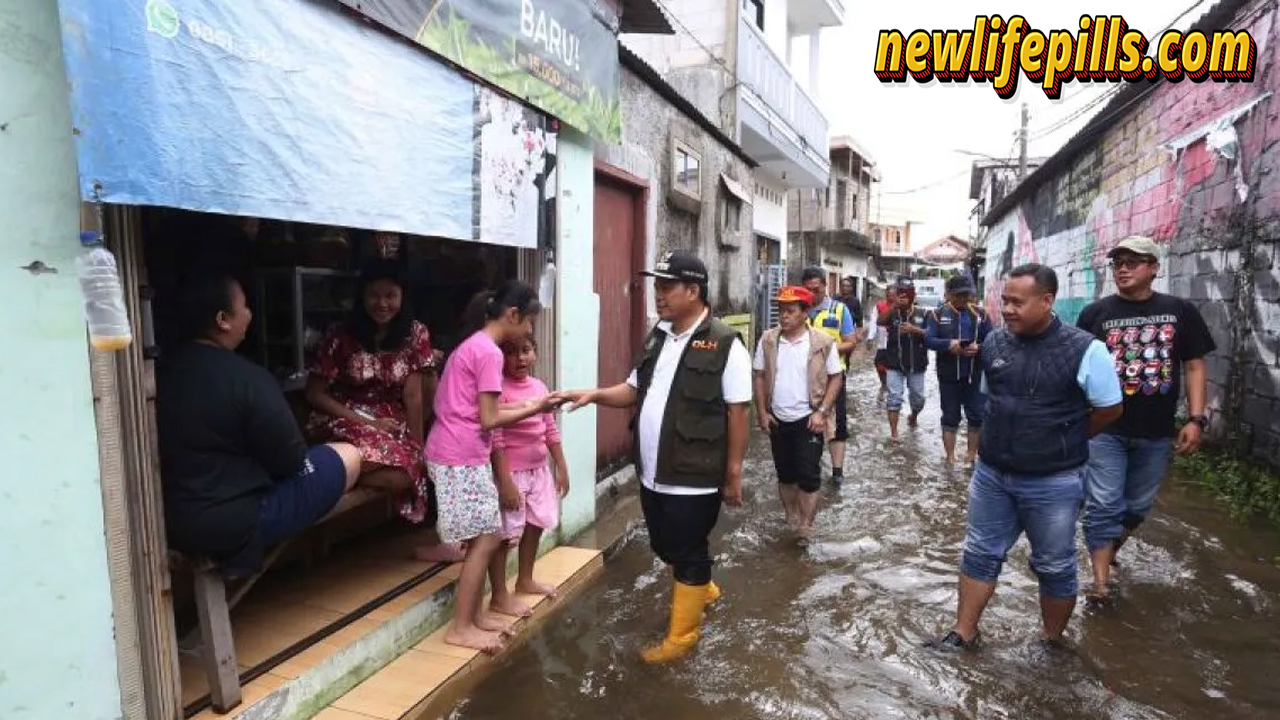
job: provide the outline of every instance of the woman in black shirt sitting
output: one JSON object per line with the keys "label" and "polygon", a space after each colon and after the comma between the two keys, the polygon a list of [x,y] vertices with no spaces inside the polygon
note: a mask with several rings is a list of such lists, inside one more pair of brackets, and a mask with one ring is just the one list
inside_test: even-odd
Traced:
{"label": "woman in black shirt sitting", "polygon": [[260,569],[264,550],[309,527],[329,512],[357,480],[362,460],[351,444],[335,443],[308,448],[294,416],[273,376],[265,369],[236,354],[252,319],[241,285],[230,277],[215,277],[188,282],[180,302],[180,318],[186,342],[165,360],[157,381],[157,413],[162,480],[169,545],[178,551],[214,558],[228,577],[247,575]]}

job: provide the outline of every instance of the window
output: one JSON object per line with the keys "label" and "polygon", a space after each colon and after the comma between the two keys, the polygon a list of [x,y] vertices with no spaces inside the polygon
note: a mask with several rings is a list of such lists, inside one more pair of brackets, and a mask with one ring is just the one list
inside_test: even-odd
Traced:
{"label": "window", "polygon": [[722,221],[722,226],[725,231],[731,233],[741,232],[741,226],[742,202],[730,195],[726,195],[723,202]]}
{"label": "window", "polygon": [[[670,163],[669,188],[667,192],[669,202],[677,208],[695,215],[702,214],[702,156],[694,147],[673,134],[669,141]],[[713,204],[708,211],[716,212]]]}
{"label": "window", "polygon": [[700,160],[698,156],[686,147],[678,145],[675,151],[675,173],[674,184],[682,190],[695,196],[700,195]]}
{"label": "window", "polygon": [[678,163],[677,170],[677,184],[688,191],[696,192],[700,185],[700,162],[698,158],[682,149],[677,149],[677,156]]}
{"label": "window", "polygon": [[764,30],[765,17],[764,12],[764,0],[743,0],[744,17],[750,22],[756,25],[760,30]]}
{"label": "window", "polygon": [[837,181],[837,209],[838,227],[844,227],[847,223],[847,196],[848,192],[847,183],[842,179]]}

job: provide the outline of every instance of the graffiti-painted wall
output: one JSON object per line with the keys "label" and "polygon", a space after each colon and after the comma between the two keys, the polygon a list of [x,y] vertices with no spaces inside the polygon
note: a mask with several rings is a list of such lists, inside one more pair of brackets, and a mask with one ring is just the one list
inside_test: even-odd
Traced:
{"label": "graffiti-painted wall", "polygon": [[1188,298],[1197,304],[1215,336],[1219,351],[1209,358],[1210,407],[1215,433],[1241,432],[1255,455],[1280,467],[1280,271],[1276,267],[1280,229],[1280,170],[1277,119],[1277,50],[1274,5],[1255,1],[1244,5],[1226,26],[1249,30],[1258,45],[1255,83],[1163,82],[1150,86],[1126,107],[1104,109],[1105,133],[991,226],[984,276],[986,309],[997,317],[1004,274],[1012,267],[1025,262],[1045,263],[1058,271],[1060,284],[1057,312],[1072,322],[1087,303],[1114,291],[1105,255],[1120,240],[1133,233],[1153,237],[1165,251],[1155,289]]}

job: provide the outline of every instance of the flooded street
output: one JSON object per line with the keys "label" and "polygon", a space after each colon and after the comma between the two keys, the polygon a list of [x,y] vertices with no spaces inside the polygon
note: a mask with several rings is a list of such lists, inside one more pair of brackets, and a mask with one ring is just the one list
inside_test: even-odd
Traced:
{"label": "flooded street", "polygon": [[[983,621],[984,645],[977,654],[939,655],[921,648],[921,641],[950,627],[967,499],[967,472],[943,466],[935,381],[929,372],[929,402],[918,429],[904,427],[902,446],[889,449],[875,374],[866,368],[850,377],[851,438],[844,488],[827,493],[812,545],[800,549],[784,530],[767,443],[755,436],[749,456],[746,505],[723,513],[713,543],[724,598],[710,609],[701,644],[691,657],[668,666],[645,667],[636,654],[665,631],[670,581],[640,532],[608,563],[601,577],[507,657],[448,717],[455,720],[518,717],[532,719],[857,718],[1280,718],[1280,571],[1271,560],[1280,552],[1280,534],[1235,524],[1188,485],[1171,480],[1162,492],[1154,517],[1121,554],[1119,600],[1103,612],[1078,609],[1068,632],[1074,651],[1049,651],[1035,641],[1039,626],[1035,580],[1028,567],[1025,539],[1011,553],[997,593]],[[1082,553],[1081,582],[1088,574]]]}

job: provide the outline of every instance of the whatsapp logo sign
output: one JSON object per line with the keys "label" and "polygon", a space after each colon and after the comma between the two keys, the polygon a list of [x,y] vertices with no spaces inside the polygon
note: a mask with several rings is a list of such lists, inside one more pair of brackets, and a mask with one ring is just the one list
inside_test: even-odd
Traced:
{"label": "whatsapp logo sign", "polygon": [[180,21],[177,10],[166,0],[149,0],[146,7],[147,30],[167,39],[172,39],[180,32]]}

